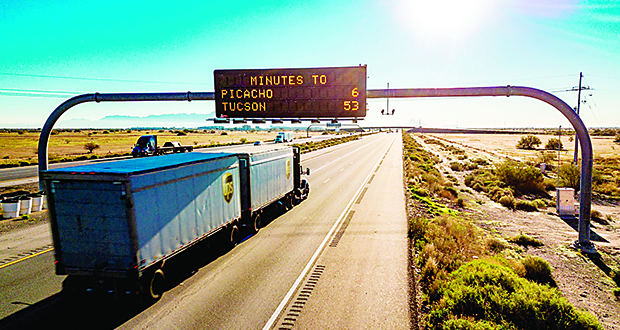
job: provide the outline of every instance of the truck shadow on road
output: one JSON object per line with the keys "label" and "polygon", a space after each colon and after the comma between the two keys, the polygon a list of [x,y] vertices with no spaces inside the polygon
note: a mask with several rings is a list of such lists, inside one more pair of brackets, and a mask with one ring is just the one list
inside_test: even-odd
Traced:
{"label": "truck shadow on road", "polygon": [[[150,306],[159,302],[145,302],[138,296],[100,292],[82,293],[77,295],[60,292],[33,304],[0,320],[0,329],[39,329],[51,328],[74,329],[115,329],[134,317],[148,310]],[[215,235],[167,261],[165,270],[166,278],[166,291],[170,290],[188,279],[201,269],[227,253],[234,248],[231,244],[226,242],[229,233],[221,233]],[[275,208],[264,215],[263,227],[267,225],[286,212],[283,208]],[[241,228],[241,242],[251,239],[252,233],[249,228]],[[16,304],[27,304],[20,302],[12,302]]]}

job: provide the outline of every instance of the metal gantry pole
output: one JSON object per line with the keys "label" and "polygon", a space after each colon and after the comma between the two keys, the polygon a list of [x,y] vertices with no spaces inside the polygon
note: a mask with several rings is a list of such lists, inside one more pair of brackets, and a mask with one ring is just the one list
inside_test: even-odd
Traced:
{"label": "metal gantry pole", "polygon": [[[73,97],[59,105],[50,115],[42,128],[38,144],[38,168],[40,172],[48,169],[48,149],[49,139],[53,128],[58,119],[67,111],[75,106],[83,103],[94,102],[98,103],[103,102],[126,102],[149,101],[181,101],[204,100],[214,100],[216,95],[212,92],[200,92],[196,93],[188,92],[182,92],[180,93],[103,93],[85,94]],[[39,179],[39,188],[43,191],[43,182]]]}

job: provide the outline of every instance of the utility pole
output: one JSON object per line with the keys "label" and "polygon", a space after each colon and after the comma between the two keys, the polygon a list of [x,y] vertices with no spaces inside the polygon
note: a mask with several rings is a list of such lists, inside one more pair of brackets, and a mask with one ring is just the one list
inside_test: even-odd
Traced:
{"label": "utility pole", "polygon": [[[557,186],[559,189],[560,185],[560,169],[561,145],[561,128],[562,126],[560,124],[558,131],[558,156],[557,175]],[[559,203],[559,198],[557,198],[557,202]],[[559,197],[559,192],[558,195]]]}
{"label": "utility pole", "polygon": [[[387,103],[386,108],[386,112],[389,113],[389,98],[390,97],[386,98]],[[387,84],[387,88],[389,91],[389,81]]]}
{"label": "utility pole", "polygon": [[[580,110],[581,98],[582,82],[583,74],[584,73],[580,72],[579,80],[578,93],[578,101],[576,109],[576,113],[578,117],[579,116]],[[575,135],[575,139],[574,158],[574,165],[577,166],[578,162],[578,153],[579,141],[577,135]]]}

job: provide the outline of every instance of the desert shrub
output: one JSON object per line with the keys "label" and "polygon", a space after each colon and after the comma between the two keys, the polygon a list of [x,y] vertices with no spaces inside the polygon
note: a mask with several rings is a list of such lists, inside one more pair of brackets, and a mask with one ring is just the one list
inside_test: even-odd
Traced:
{"label": "desert shrub", "polygon": [[504,250],[508,247],[504,240],[492,237],[492,238],[487,239],[486,243],[489,250],[490,251],[496,253],[502,252]]}
{"label": "desert shrub", "polygon": [[428,221],[425,236],[425,240],[427,243],[423,248],[420,254],[420,260],[427,260],[432,259],[437,265],[438,269],[444,270],[449,273],[455,270],[465,262],[471,259],[472,256],[482,254],[484,247],[478,244],[479,229],[472,223],[449,216],[441,216]]}
{"label": "desert shrub", "polygon": [[[557,289],[529,281],[520,277],[508,267],[485,260],[476,260],[463,265],[450,276],[450,281],[445,281],[439,291],[439,299],[435,301],[427,318],[427,328],[436,329],[445,329],[444,326],[452,326],[453,330],[457,319],[463,319],[474,325],[482,321],[491,323],[491,329],[603,329],[594,316],[587,312],[578,309],[569,304]],[[479,324],[480,328],[489,329]]]}
{"label": "desert shrub", "polygon": [[450,166],[452,171],[463,171],[464,167],[462,163],[458,162],[451,162]]}
{"label": "desert shrub", "polygon": [[492,188],[501,184],[497,179],[494,169],[484,168],[479,168],[466,175],[464,178],[464,182],[466,186],[470,187],[477,191],[487,191],[492,189]]}
{"label": "desert shrub", "polygon": [[507,196],[502,196],[498,201],[501,205],[507,208],[511,209],[515,208],[515,201],[514,197],[506,195]]}
{"label": "desert shrub", "polygon": [[547,203],[542,199],[537,199],[533,201],[532,202],[532,203],[535,207],[539,209],[548,207],[547,206]]}
{"label": "desert shrub", "polygon": [[551,151],[541,151],[538,156],[538,162],[547,164],[547,167],[552,166],[549,164],[557,160],[557,152]]}
{"label": "desert shrub", "polygon": [[496,167],[496,174],[499,180],[507,187],[512,187],[514,191],[520,194],[535,194],[544,192],[544,188],[543,184],[544,178],[541,172],[534,166],[523,163],[510,160],[508,160]]}
{"label": "desert shrub", "polygon": [[615,136],[614,141],[614,142],[619,143],[620,143],[620,134],[619,134]]}
{"label": "desert shrub", "polygon": [[508,325],[495,323],[495,322],[483,320],[476,320],[472,318],[452,318],[445,321],[441,329],[444,330],[511,330],[516,329]]}
{"label": "desert shrub", "polygon": [[509,243],[510,242],[526,247],[530,246],[537,247],[545,245],[541,241],[537,239],[521,233],[522,234],[520,234],[509,239]]}
{"label": "desert shrub", "polygon": [[569,187],[575,189],[577,192],[580,188],[580,178],[581,172],[579,166],[576,166],[571,163],[561,164],[559,171],[560,171],[560,186],[565,187]]}
{"label": "desert shrub", "polygon": [[525,278],[540,284],[547,284],[551,286],[557,286],[555,281],[552,276],[552,268],[549,263],[545,260],[537,256],[528,256],[521,261],[525,269]]}
{"label": "desert shrub", "polygon": [[515,203],[515,209],[529,212],[533,212],[538,210],[537,206],[533,203],[531,201],[521,200],[517,200]]}
{"label": "desert shrub", "polygon": [[90,141],[92,142],[88,142],[84,145],[84,149],[85,149],[89,152],[87,153],[92,153],[95,149],[99,149],[100,147],[99,145],[94,142]]}
{"label": "desert shrub", "polygon": [[454,187],[450,186],[444,186],[443,189],[443,191],[447,192],[447,197],[445,198],[453,199],[458,197],[458,192]]}
{"label": "desert shrub", "polygon": [[550,138],[547,142],[545,146],[545,149],[550,150],[556,150],[560,149],[560,151],[563,147],[562,141],[557,138]]}
{"label": "desert shrub", "polygon": [[422,240],[425,234],[428,222],[427,218],[417,216],[410,219],[409,224],[408,233],[408,237],[413,240],[416,241]]}
{"label": "desert shrub", "polygon": [[485,166],[490,164],[488,160],[481,158],[477,158],[473,160],[472,161],[472,162],[480,166]]}
{"label": "desert shrub", "polygon": [[220,134],[221,136],[225,136],[229,134],[228,133],[224,131],[223,130]]}
{"label": "desert shrub", "polygon": [[480,166],[476,163],[472,162],[467,162],[464,166],[466,170],[474,170],[478,168]]}
{"label": "desert shrub", "polygon": [[499,202],[500,199],[505,196],[514,197],[514,196],[511,189],[507,188],[503,188],[496,186],[494,186],[487,191],[487,193],[490,199],[494,201]]}
{"label": "desert shrub", "polygon": [[188,134],[185,132],[181,131],[177,131],[176,134],[178,136],[185,136]]}
{"label": "desert shrub", "polygon": [[551,191],[556,189],[556,180],[548,178],[545,178],[543,181],[543,186],[545,191]]}
{"label": "desert shrub", "polygon": [[616,299],[620,300],[620,288],[614,288],[612,291],[612,292],[616,298]]}
{"label": "desert shrub", "polygon": [[533,135],[527,135],[522,137],[518,143],[517,142],[516,148],[521,149],[534,149],[539,146],[542,142],[539,138]]}
{"label": "desert shrub", "polygon": [[465,208],[465,202],[463,198],[457,198],[456,204],[458,207]]}
{"label": "desert shrub", "polygon": [[240,139],[240,143],[245,144],[247,141],[247,139],[243,137],[243,138]]}

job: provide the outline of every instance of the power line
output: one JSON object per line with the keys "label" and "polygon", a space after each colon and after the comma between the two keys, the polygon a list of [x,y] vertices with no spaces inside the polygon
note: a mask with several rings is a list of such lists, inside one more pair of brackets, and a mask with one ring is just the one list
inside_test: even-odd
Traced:
{"label": "power line", "polygon": [[76,80],[97,81],[111,82],[130,83],[160,84],[183,85],[211,85],[208,83],[184,82],[173,82],[159,81],[137,80],[111,79],[107,78],[78,77],[66,76],[44,75],[30,74],[10,73],[4,72],[0,72],[0,75],[8,76],[31,77],[41,78],[56,79]]}

